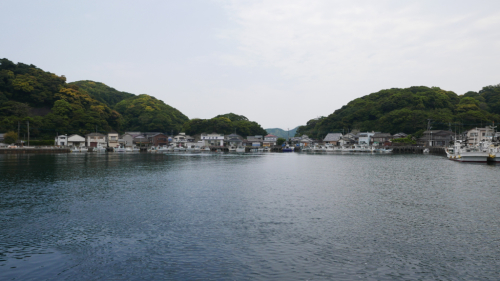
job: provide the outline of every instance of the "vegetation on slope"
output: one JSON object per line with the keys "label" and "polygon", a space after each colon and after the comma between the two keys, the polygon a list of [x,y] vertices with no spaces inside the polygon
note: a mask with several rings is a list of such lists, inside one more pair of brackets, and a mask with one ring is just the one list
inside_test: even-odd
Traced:
{"label": "vegetation on slope", "polygon": [[164,132],[169,133],[172,131],[177,134],[181,129],[183,124],[189,120],[187,117],[178,110],[151,96],[145,94],[141,94],[121,101],[115,105],[115,109],[124,117],[124,127],[131,131]]}
{"label": "vegetation on slope", "polygon": [[432,119],[432,129],[455,129],[460,130],[487,125],[500,120],[500,84],[498,85],[484,87],[480,92],[469,92],[460,96],[450,91],[446,91],[436,87],[431,88],[422,86],[402,89],[396,88],[383,90],[354,100],[328,116],[309,120],[305,126],[300,126],[296,135],[306,134],[315,138],[320,138],[331,132],[347,132],[353,129],[358,129],[362,131],[378,131],[392,133],[403,132],[409,134],[420,133],[427,128],[427,119]]}
{"label": "vegetation on slope", "polygon": [[70,84],[78,86],[78,88],[87,92],[91,96],[97,100],[107,105],[112,108],[118,103],[123,100],[129,98],[136,96],[130,93],[119,91],[100,82],[96,82],[88,80],[83,80],[69,83]]}
{"label": "vegetation on slope", "polygon": [[52,138],[55,134],[74,133],[83,134],[97,130],[121,129],[122,116],[105,104],[98,101],[74,85],[67,84],[65,76],[59,76],[42,70],[33,65],[28,65],[21,63],[16,64],[6,59],[0,59],[0,131],[18,131],[18,121],[21,126],[21,135],[26,133],[27,122],[30,122],[30,133],[32,137]]}
{"label": "vegetation on slope", "polygon": [[268,134],[271,134],[277,136],[277,137],[286,139],[287,137],[291,137],[295,136],[298,127],[295,128],[291,130],[287,131],[286,131],[280,128],[273,128],[265,129]]}
{"label": "vegetation on slope", "polygon": [[245,116],[229,113],[230,114],[219,115],[211,119],[193,119],[185,123],[183,127],[183,131],[190,135],[194,135],[204,133],[210,133],[214,132],[224,134],[230,134],[235,132],[243,137],[255,135],[266,135],[266,132],[258,123],[250,121]]}

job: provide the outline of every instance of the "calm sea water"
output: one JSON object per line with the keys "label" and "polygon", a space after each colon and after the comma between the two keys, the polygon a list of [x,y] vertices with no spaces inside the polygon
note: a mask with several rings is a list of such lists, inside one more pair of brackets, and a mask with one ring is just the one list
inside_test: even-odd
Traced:
{"label": "calm sea water", "polygon": [[59,155],[0,155],[0,279],[126,280],[172,279],[179,280],[495,280],[500,280],[500,166],[466,164],[449,161],[443,157],[430,155],[379,155],[285,154],[153,154],[88,154]]}

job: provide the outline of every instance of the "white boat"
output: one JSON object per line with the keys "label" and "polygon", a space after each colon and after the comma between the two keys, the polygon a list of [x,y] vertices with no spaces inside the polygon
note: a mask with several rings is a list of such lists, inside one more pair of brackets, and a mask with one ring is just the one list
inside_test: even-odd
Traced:
{"label": "white boat", "polygon": [[235,151],[239,153],[244,153],[245,152],[245,148],[246,147],[238,146]]}
{"label": "white boat", "polygon": [[315,145],[312,150],[314,151],[312,152],[326,152],[326,147],[325,147],[321,145]]}
{"label": "white boat", "polygon": [[481,142],[476,145],[462,145],[462,142],[456,141],[453,146],[445,149],[446,154],[448,159],[455,161],[462,162],[497,162],[497,157],[498,147],[496,147],[489,142]]}
{"label": "white boat", "polygon": [[84,146],[85,147],[80,147],[80,152],[85,153],[83,152],[88,152],[88,148]]}
{"label": "white boat", "polygon": [[157,148],[155,146],[151,146],[147,151],[151,153],[156,153],[157,152]]}
{"label": "white boat", "polygon": [[263,152],[269,152],[272,150],[268,147],[264,147],[263,150]]}
{"label": "white boat", "polygon": [[95,148],[95,151],[99,153],[105,153],[107,150],[105,147],[99,146]]}
{"label": "white boat", "polygon": [[72,146],[71,152],[78,152],[79,153],[80,152],[79,147],[74,146],[73,148]]}
{"label": "white boat", "polygon": [[428,154],[430,152],[429,148],[425,148],[423,151],[424,154]]}
{"label": "white boat", "polygon": [[380,148],[375,150],[375,152],[382,153],[390,153],[394,150],[392,148],[388,148],[384,147],[385,148]]}
{"label": "white boat", "polygon": [[140,152],[140,148],[136,147],[138,146],[133,146],[132,148],[132,152]]}
{"label": "white boat", "polygon": [[126,151],[126,149],[124,147],[120,146],[121,147],[116,147],[114,148],[114,152],[125,153]]}
{"label": "white boat", "polygon": [[301,147],[300,151],[303,152],[311,152],[312,150],[312,148],[308,146],[305,146]]}
{"label": "white boat", "polygon": [[201,147],[201,151],[211,152],[209,151],[211,151],[210,147],[206,146],[202,146],[204,147]]}
{"label": "white boat", "polygon": [[235,152],[237,148],[235,147],[237,146],[232,145],[228,147],[228,151],[231,152]]}

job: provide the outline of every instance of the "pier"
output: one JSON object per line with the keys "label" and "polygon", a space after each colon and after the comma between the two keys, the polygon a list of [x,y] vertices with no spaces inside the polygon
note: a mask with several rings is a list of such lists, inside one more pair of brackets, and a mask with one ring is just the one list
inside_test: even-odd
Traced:
{"label": "pier", "polygon": [[429,153],[432,154],[446,154],[445,149],[445,147],[432,147],[412,146],[393,146],[392,149],[393,149],[393,153],[406,153],[423,154],[424,149],[429,149]]}

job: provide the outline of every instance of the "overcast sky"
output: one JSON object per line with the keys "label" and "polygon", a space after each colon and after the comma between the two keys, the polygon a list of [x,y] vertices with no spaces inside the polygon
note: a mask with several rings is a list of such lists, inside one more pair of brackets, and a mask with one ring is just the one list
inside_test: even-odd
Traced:
{"label": "overcast sky", "polygon": [[416,86],[435,86],[461,94],[470,91],[478,91],[484,86],[500,83],[500,1],[402,1],[311,1],[277,0],[255,1],[123,1],[39,1],[1,0],[0,5],[0,57],[36,66],[59,75],[65,75],[68,81],[89,80],[98,81],[121,91],[151,95],[178,109],[190,118],[211,118],[217,115],[231,112],[245,116],[267,128],[293,128],[319,116],[327,116],[351,100],[383,89]]}

